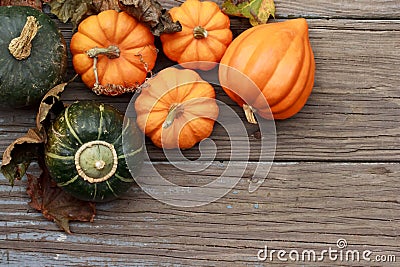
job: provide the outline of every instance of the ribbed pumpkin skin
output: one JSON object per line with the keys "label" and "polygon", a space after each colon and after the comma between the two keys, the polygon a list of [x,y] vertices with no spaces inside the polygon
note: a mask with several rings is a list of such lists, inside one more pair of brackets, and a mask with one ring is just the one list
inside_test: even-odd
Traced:
{"label": "ribbed pumpkin skin", "polygon": [[[210,136],[216,119],[217,119],[219,110],[215,100],[215,92],[213,87],[202,79],[197,73],[192,70],[187,69],[181,70],[170,67],[161,71],[153,78],[148,81],[148,86],[144,87],[141,93],[135,102],[135,108],[137,115],[137,123],[139,127],[153,142],[156,146],[168,149],[175,148],[187,149],[192,147],[198,142]],[[171,108],[176,104],[182,105],[182,114],[176,117],[168,128],[162,128],[165,121]]]}
{"label": "ribbed pumpkin skin", "polygon": [[[74,103],[65,109],[53,122],[48,132],[48,141],[45,148],[45,162],[51,176],[57,183],[62,188],[77,198],[84,200],[99,202],[108,201],[116,198],[129,189],[134,182],[127,166],[123,152],[122,139],[122,130],[124,117],[120,112],[111,106],[94,102],[89,102],[84,101]],[[118,166],[114,175],[106,181],[95,183],[91,183],[85,180],[78,174],[74,159],[76,152],[84,144],[95,140],[101,140],[113,144],[118,156]],[[124,132],[124,140],[132,140],[124,144],[126,151],[133,151],[127,154],[133,171],[137,174],[140,170],[143,160],[143,139],[141,134],[134,122],[130,122],[130,127],[125,127]]]}
{"label": "ribbed pumpkin skin", "polygon": [[[30,7],[20,6],[0,6],[0,107],[21,107],[30,106],[38,103],[47,91],[62,81],[64,77],[67,65],[67,58],[66,45],[62,35],[53,21],[45,14],[37,10]],[[11,40],[19,36],[26,22],[28,16],[34,16],[37,20],[41,28],[38,30],[37,34],[33,39],[31,53],[29,57],[23,60],[16,60],[7,49]]]}
{"label": "ribbed pumpkin skin", "polygon": [[[216,3],[209,1],[188,0],[180,6],[172,8],[169,12],[174,20],[180,22],[182,26],[182,31],[170,34],[163,34],[160,36],[164,52],[170,59],[179,63],[184,63],[198,61],[219,62],[228,46],[232,40],[232,33],[230,29],[230,22],[229,17],[222,13],[220,9]],[[193,30],[198,26],[203,27],[207,32],[207,37],[200,39],[195,39]],[[198,68],[204,70],[210,69],[214,65],[197,63],[192,65],[185,65],[185,67]]]}
{"label": "ribbed pumpkin skin", "polygon": [[121,52],[118,58],[109,58],[104,55],[99,55],[97,66],[100,85],[105,86],[109,84],[120,85],[127,87],[132,87],[144,83],[147,73],[143,62],[147,63],[148,70],[153,69],[156,59],[157,51],[154,45],[154,37],[148,28],[126,13],[113,10],[108,10],[87,18],[79,24],[78,32],[73,35],[70,46],[71,52],[73,56],[73,65],[76,71],[81,77],[83,81],[88,87],[93,88],[95,81],[95,76],[93,70],[93,58],[88,57],[86,52],[93,48],[105,48],[111,45],[117,46]]}
{"label": "ribbed pumpkin skin", "polygon": [[[314,83],[315,65],[314,57],[308,37],[308,26],[305,19],[300,18],[286,21],[255,26],[243,32],[231,43],[221,61],[219,72],[219,78],[225,92],[242,107],[245,102],[238,94],[245,96],[247,104],[254,108],[261,117],[271,119],[271,112],[274,119],[286,119],[298,113],[305,104],[311,92]],[[265,100],[258,94],[249,95],[249,89],[240,86],[235,72],[225,66],[232,67],[246,75],[258,86],[270,106],[271,111],[265,104]]]}

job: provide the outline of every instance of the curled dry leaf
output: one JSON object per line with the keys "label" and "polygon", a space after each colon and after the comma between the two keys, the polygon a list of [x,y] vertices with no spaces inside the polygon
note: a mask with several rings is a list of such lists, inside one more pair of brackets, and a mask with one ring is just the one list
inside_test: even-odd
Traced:
{"label": "curled dry leaf", "polygon": [[59,227],[70,234],[69,221],[73,220],[86,221],[93,221],[95,214],[95,204],[78,200],[62,191],[52,180],[44,163],[44,145],[46,141],[46,130],[50,124],[50,114],[58,115],[64,107],[60,99],[61,94],[68,83],[64,83],[54,87],[46,94],[41,102],[38,113],[36,117],[36,128],[29,129],[26,135],[14,141],[5,151],[3,155],[1,170],[4,175],[13,186],[16,179],[21,179],[24,175],[31,162],[35,160],[39,162],[42,173],[39,178],[27,173],[28,181],[27,193],[31,198],[30,206],[42,212],[44,217],[55,221]]}
{"label": "curled dry leaf", "polygon": [[119,5],[121,9],[145,24],[149,27],[152,33],[156,36],[158,36],[163,33],[169,33],[178,32],[182,30],[182,28],[179,22],[174,22],[170,14],[166,10],[162,8],[161,4],[154,0],[119,0]]}
{"label": "curled dry leaf", "polygon": [[42,169],[41,177],[36,177],[27,173],[28,183],[27,192],[31,199],[30,206],[35,209],[42,212],[44,217],[55,222],[61,229],[70,234],[71,234],[69,225],[69,221],[88,221],[93,222],[96,212],[94,203],[79,200],[66,193],[56,185],[56,184],[51,178],[45,165],[39,162]]}
{"label": "curled dry leaf", "polygon": [[273,0],[226,0],[222,5],[222,10],[225,14],[235,16],[243,17],[248,18],[252,26],[254,26],[267,23],[270,16],[275,17],[275,5]]}
{"label": "curled dry leaf", "polygon": [[102,11],[112,9],[119,10],[118,4],[118,0],[52,0],[48,3],[51,8],[51,12],[58,17],[58,19],[65,23],[70,19],[75,29],[75,27],[86,17],[95,14],[99,13]]}
{"label": "curled dry leaf", "polygon": [[40,104],[38,114],[37,112],[36,121],[36,126],[38,131],[43,133],[44,135],[44,131],[45,127],[49,120],[49,116],[50,112],[51,111],[56,114],[60,113],[61,111],[64,107],[60,99],[62,93],[69,82],[65,83],[63,83],[56,86],[51,89],[43,98]]}
{"label": "curled dry leaf", "polygon": [[1,171],[5,177],[9,180],[9,183],[13,186],[16,179],[19,180],[22,178],[30,164],[33,160],[37,159],[37,155],[40,153],[39,151],[42,146],[44,139],[43,135],[36,129],[29,129],[26,135],[15,140],[12,144],[8,146],[3,154],[2,162]]}
{"label": "curled dry leaf", "polygon": [[3,154],[1,169],[1,171],[8,180],[11,185],[14,185],[15,180],[20,180],[25,173],[31,162],[38,159],[43,153],[43,145],[46,140],[46,136],[44,128],[48,123],[49,112],[52,110],[60,110],[60,106],[63,106],[59,99],[60,95],[68,83],[64,83],[56,86],[47,93],[41,102],[36,119],[37,127],[28,130],[27,134],[15,140],[13,143],[8,146]]}

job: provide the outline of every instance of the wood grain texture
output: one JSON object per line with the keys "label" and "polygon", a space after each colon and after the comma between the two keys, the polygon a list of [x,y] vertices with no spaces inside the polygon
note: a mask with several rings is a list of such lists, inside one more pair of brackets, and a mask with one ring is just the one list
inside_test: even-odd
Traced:
{"label": "wood grain texture", "polygon": [[[164,204],[146,194],[140,187],[135,186],[120,200],[98,205],[98,213],[93,223],[71,223],[72,235],[67,235],[28,206],[29,199],[26,193],[26,177],[11,189],[4,177],[0,175],[0,266],[293,266],[397,266],[400,259],[400,199],[399,195],[400,151],[400,4],[399,0],[319,1],[276,1],[278,21],[295,17],[307,17],[310,28],[310,38],[316,59],[317,69],[314,90],[304,109],[292,119],[276,122],[277,139],[275,160],[267,179],[257,191],[249,194],[248,186],[260,155],[257,126],[245,124],[247,133],[240,140],[250,140],[250,158],[244,158],[249,149],[245,147],[237,153],[242,160],[230,161],[230,143],[226,132],[217,124],[211,137],[218,147],[216,159],[205,171],[189,174],[178,170],[165,160],[165,155],[148,141],[146,145],[152,163],[145,164],[145,169],[153,165],[164,177],[181,186],[202,186],[217,178],[229,163],[245,171],[237,185],[218,201],[201,207],[183,208]],[[347,239],[349,250],[372,250],[372,260],[377,256],[394,256],[397,262],[333,261],[326,257],[323,262],[297,261],[257,261],[257,252],[265,247],[277,250],[315,250],[318,255],[327,248],[337,249],[336,243],[339,238]],[[21,136],[34,125],[35,109],[22,110],[0,110],[0,153],[16,138]],[[96,96],[82,84],[79,78],[69,86],[62,98],[67,104],[77,100],[94,100],[112,104],[122,111],[126,110],[132,95],[111,98]],[[247,20],[234,18],[231,27],[235,37],[249,27]],[[216,86],[217,98],[232,107],[244,122],[243,112]],[[163,55],[158,38],[157,45],[160,50],[155,71],[174,64]],[[72,33],[71,24],[58,24],[69,45]],[[200,154],[197,147],[183,153],[190,159],[197,159]],[[183,1],[160,1],[167,8],[178,5]],[[192,162],[187,167],[207,165],[207,157],[204,161]],[[75,73],[69,58],[68,79]],[[29,171],[38,174],[38,167],[34,163]],[[240,178],[234,174],[227,180]]]}
{"label": "wood grain texture", "polygon": [[[258,266],[263,262],[257,262],[257,252],[266,245],[271,249],[299,250],[310,249],[320,251],[329,247],[336,248],[336,241],[340,238],[346,239],[350,250],[371,250],[376,255],[395,255],[400,258],[399,236],[400,218],[400,204],[398,178],[400,165],[383,163],[356,164],[338,163],[274,163],[268,178],[259,190],[251,194],[247,191],[248,179],[257,164],[250,163],[243,178],[224,198],[205,206],[193,208],[182,208],[170,206],[153,199],[136,186],[120,200],[98,205],[98,214],[93,223],[72,223],[73,235],[66,235],[60,232],[54,224],[49,222],[27,206],[27,198],[24,192],[25,181],[21,182],[12,190],[3,182],[0,188],[2,206],[7,208],[1,210],[0,245],[3,251],[3,262],[20,266],[36,254],[36,262],[41,265],[61,266],[66,263],[89,266],[101,265],[114,266],[170,266],[177,263],[186,266]],[[175,183],[183,185],[205,183],[213,179],[223,166],[215,164],[203,172],[189,176],[183,174],[166,163],[159,163],[155,165],[164,175],[168,173]],[[331,262],[327,260],[317,266],[356,266],[351,262]],[[237,163],[237,168],[243,168],[243,163]],[[366,262],[360,262],[360,266],[365,266]],[[278,267],[280,261],[273,261]],[[294,267],[299,263],[292,262]]]}
{"label": "wood grain texture", "polygon": [[[359,19],[372,18],[390,18],[397,19],[400,15],[399,4],[398,0],[376,0],[378,1],[362,0],[355,1],[347,0],[334,1],[312,0],[307,1],[295,0],[275,0],[276,10],[276,16],[280,18],[304,17],[311,18],[355,18]],[[179,5],[185,1],[183,0],[168,0],[166,1],[160,1],[166,9]],[[223,0],[217,0],[213,2],[220,4],[224,3]]]}

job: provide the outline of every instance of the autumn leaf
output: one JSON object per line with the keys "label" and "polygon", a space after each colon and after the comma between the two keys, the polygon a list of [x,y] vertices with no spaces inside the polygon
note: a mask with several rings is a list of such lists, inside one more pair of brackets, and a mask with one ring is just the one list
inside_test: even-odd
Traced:
{"label": "autumn leaf", "polygon": [[46,141],[45,127],[49,122],[49,115],[50,111],[56,114],[60,112],[63,107],[62,102],[58,99],[68,83],[64,83],[54,87],[45,95],[40,104],[39,110],[36,117],[36,128],[29,129],[25,135],[17,139],[7,147],[3,154],[2,160],[1,171],[3,174],[9,181],[9,182],[13,187],[15,180],[20,180],[24,175],[31,162],[42,156],[43,145]]}
{"label": "autumn leaf", "polygon": [[79,200],[66,193],[60,188],[56,184],[51,178],[45,165],[39,162],[39,164],[42,170],[40,177],[36,177],[27,173],[28,183],[27,192],[31,199],[30,206],[35,209],[42,212],[43,216],[49,220],[54,221],[61,229],[70,234],[71,234],[69,223],[71,221],[76,221],[93,222],[96,212],[94,203]]}
{"label": "autumn leaf", "polygon": [[60,99],[61,95],[65,88],[76,76],[71,80],[71,81],[57,85],[47,92],[41,101],[38,112],[36,116],[36,126],[38,131],[43,133],[46,125],[49,120],[49,114],[51,111],[56,114],[60,113],[64,107]]}
{"label": "autumn leaf", "polygon": [[32,161],[36,160],[38,156],[41,147],[43,143],[44,139],[43,135],[36,129],[29,129],[26,135],[17,139],[13,143],[8,146],[3,154],[1,170],[3,174],[9,181],[9,182],[13,187],[15,180],[20,180],[25,174],[27,169]]}
{"label": "autumn leaf", "polygon": [[133,17],[137,19],[147,25],[155,36],[159,36],[163,33],[169,33],[178,32],[182,30],[182,28],[179,22],[174,22],[170,14],[166,10],[162,8],[161,4],[155,0],[119,0],[119,5],[122,10],[126,12]]}
{"label": "autumn leaf", "polygon": [[[57,225],[67,233],[71,233],[69,226],[69,221],[93,221],[95,214],[95,204],[79,200],[71,196],[58,187],[54,181],[52,180],[44,163],[44,145],[46,142],[46,131],[50,124],[51,114],[56,116],[65,108],[60,99],[63,90],[71,81],[57,85],[48,92],[43,98],[40,104],[36,119],[36,128],[29,129],[26,135],[15,140],[5,151],[3,155],[1,170],[4,175],[9,181],[11,185],[14,185],[15,180],[20,179],[26,173],[28,180],[28,185],[27,192],[31,199],[30,206],[42,212],[43,216],[50,220],[54,221]],[[34,160],[39,162],[39,166],[43,172],[38,178],[26,172],[30,164]]]}
{"label": "autumn leaf", "polygon": [[222,10],[225,14],[235,16],[243,17],[248,18],[252,26],[254,26],[267,23],[270,16],[275,17],[275,5],[273,0],[226,0],[222,5]]}
{"label": "autumn leaf", "polygon": [[51,0],[48,4],[51,8],[51,13],[57,16],[58,19],[64,23],[71,20],[74,28],[86,17],[91,15],[100,13],[100,12],[105,10],[112,9],[119,10],[118,4],[118,0]]}

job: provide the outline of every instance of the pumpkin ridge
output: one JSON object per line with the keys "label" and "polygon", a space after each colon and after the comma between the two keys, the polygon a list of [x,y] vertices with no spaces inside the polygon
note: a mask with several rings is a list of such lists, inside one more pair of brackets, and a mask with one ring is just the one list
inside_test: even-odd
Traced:
{"label": "pumpkin ridge", "polygon": [[63,187],[75,182],[79,177],[79,175],[77,175],[75,176],[69,180],[65,182],[59,183],[57,183],[57,186],[62,187]]}
{"label": "pumpkin ridge", "polygon": [[[215,15],[219,13],[220,12],[220,8],[219,7],[216,3],[210,1],[206,1],[204,2],[200,2],[200,7],[198,19],[199,19],[198,24],[198,26],[201,26],[208,29],[207,30],[207,31],[211,31],[212,29],[207,28],[209,24],[214,18],[215,20]],[[207,14],[208,16],[207,20],[205,21],[200,21],[201,19],[204,15],[202,14]],[[213,9],[211,13],[210,11],[211,7]]]}
{"label": "pumpkin ridge", "polygon": [[[310,50],[306,45],[307,49],[305,49],[303,58],[302,60],[303,64],[301,69],[297,76],[298,77],[295,83],[285,98],[278,102],[274,106],[270,106],[271,112],[278,114],[288,109],[288,107],[295,105],[295,104],[302,94],[306,87],[312,68],[310,60]],[[284,108],[280,107],[282,105],[286,106]],[[308,77],[304,79],[299,79],[304,77]]]}
{"label": "pumpkin ridge", "polygon": [[127,30],[126,25],[118,25],[121,23],[120,21],[123,16],[124,16],[125,12],[120,12],[118,15],[117,22],[116,20],[115,27],[115,33],[117,34],[121,34],[121,32],[121,31],[117,31],[117,28],[122,28],[125,30],[123,31],[122,31],[124,34],[123,36],[119,38],[118,42],[117,42],[120,49],[123,50],[127,49],[123,44],[126,38],[135,30],[139,23],[132,17],[134,23],[132,23],[133,27],[128,29]]}
{"label": "pumpkin ridge", "polygon": [[132,178],[126,178],[121,176],[117,174],[115,174],[115,177],[119,179],[120,181],[128,183],[134,182],[134,179]]}
{"label": "pumpkin ridge", "polygon": [[[185,35],[178,38],[179,42],[177,41],[172,41],[168,40],[168,42],[164,42],[164,50],[168,52],[169,56],[173,61],[177,61],[180,59],[175,55],[182,55],[186,51],[188,46],[194,41],[191,35]],[[170,54],[172,53],[168,51],[174,51],[174,53]]]}
{"label": "pumpkin ridge", "polygon": [[[209,31],[220,30],[229,28],[230,24],[230,22],[229,17],[226,21],[222,22],[219,21],[220,17],[217,16],[221,10],[220,10],[218,6],[218,9],[215,9],[213,15],[207,22],[203,27],[207,29],[207,31]],[[209,25],[215,20],[216,22],[218,22],[213,25]],[[226,16],[225,14],[222,15]]]}
{"label": "pumpkin ridge", "polygon": [[[85,36],[94,42],[98,43],[100,47],[107,47],[103,45],[104,41],[104,39],[107,39],[99,23],[97,16],[90,16],[85,20],[80,23],[78,27],[78,32],[76,33],[80,33],[84,36]],[[101,31],[100,31],[102,36],[94,35],[93,34],[93,33],[85,29],[84,25],[90,23],[94,23],[96,24],[94,28],[101,29]],[[72,39],[75,37],[73,36],[71,40],[71,44],[72,42],[73,44]]]}
{"label": "pumpkin ridge", "polygon": [[[139,62],[132,60],[130,59],[132,58],[125,56],[120,57],[121,60],[123,60],[128,63],[135,68],[139,70],[142,70],[143,65],[139,60]],[[140,64],[140,67],[137,65]]]}
{"label": "pumpkin ridge", "polygon": [[126,132],[128,129],[130,124],[130,120],[131,119],[127,118],[126,124],[124,128],[122,130],[118,137],[116,138],[112,144],[112,145],[116,146],[115,145],[122,137]]}
{"label": "pumpkin ridge", "polygon": [[[199,23],[199,19],[198,21],[199,16],[199,12],[197,11],[196,14],[192,14],[192,10],[199,10],[200,8],[200,2],[196,0],[197,1],[188,1],[184,2],[181,6],[182,9],[183,7],[184,12],[181,13],[184,13],[190,21],[192,25],[196,25],[196,27]],[[196,4],[197,6],[196,8],[192,7],[192,5]],[[197,18],[197,21],[194,20],[194,18]],[[187,15],[185,14],[191,14],[189,15],[191,16]],[[190,27],[193,28],[193,26]]]}
{"label": "pumpkin ridge", "polygon": [[118,198],[118,196],[113,189],[110,184],[108,180],[104,181],[106,182],[107,186],[110,190],[114,196],[114,197]]}
{"label": "pumpkin ridge", "polygon": [[[271,77],[273,77],[281,63],[282,63],[282,59],[285,58],[288,53],[290,49],[295,43],[293,40],[297,38],[293,38],[293,39],[290,43],[289,47],[286,49],[284,53],[280,58],[276,66],[274,66],[274,69],[270,76],[268,78],[266,83],[263,88],[260,88],[261,92],[264,93],[264,89],[265,91],[267,87],[268,89],[268,85],[270,81]],[[288,92],[286,92],[286,94],[281,95],[281,97],[272,102],[267,98],[269,105],[272,106],[279,102],[286,96]],[[249,66],[248,64],[247,66]],[[290,90],[289,91],[290,93]]]}
{"label": "pumpkin ridge", "polygon": [[99,121],[98,133],[97,140],[100,140],[101,134],[102,134],[103,122],[104,119],[103,116],[104,107],[103,104],[100,104],[99,107],[100,116]]}
{"label": "pumpkin ridge", "polygon": [[68,113],[69,109],[69,105],[65,110],[64,115],[64,117],[66,124],[72,135],[79,143],[80,144],[82,145],[83,143],[76,133],[74,129],[73,129],[69,120]]}
{"label": "pumpkin ridge", "polygon": [[310,66],[310,75],[307,80],[307,83],[302,92],[301,96],[297,100],[293,106],[291,106],[285,110],[275,115],[277,119],[284,119],[292,116],[298,112],[305,105],[310,94],[312,90],[314,82],[315,72],[311,71],[315,68],[315,62],[313,54],[311,47],[309,49],[311,53],[310,58],[311,61]]}
{"label": "pumpkin ridge", "polygon": [[[98,59],[98,63],[96,64],[100,65],[103,64],[104,66],[103,68],[99,68],[97,69],[98,73],[98,77],[100,85],[101,84],[103,84],[103,79],[109,64],[110,59],[109,59],[106,57],[99,57]],[[90,71],[94,71],[93,70],[92,68],[88,70],[90,70]],[[102,63],[99,62],[102,61]],[[93,84],[92,87],[94,86]]]}
{"label": "pumpkin ridge", "polygon": [[218,43],[223,46],[226,51],[227,45],[223,43],[218,39],[213,36],[214,35],[210,35],[206,38],[208,38],[208,42],[206,44],[207,48],[212,52],[212,55],[214,55],[214,59],[216,60],[220,60],[222,58],[223,54],[218,57],[215,55],[218,55],[219,54],[217,50],[215,49],[215,45],[210,44],[210,39],[216,41],[214,42]]}
{"label": "pumpkin ridge", "polygon": [[[102,47],[107,47],[114,44],[114,40],[110,39],[108,35],[106,34],[107,32],[103,26],[99,17],[100,13],[96,16],[95,16],[97,23],[107,42],[107,46],[106,44],[105,46],[103,41]],[[111,37],[114,37],[115,31],[115,26],[114,24],[113,33]],[[104,12],[109,13],[115,10],[107,10]],[[109,20],[108,16],[107,19],[108,20]]]}

